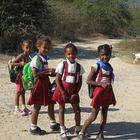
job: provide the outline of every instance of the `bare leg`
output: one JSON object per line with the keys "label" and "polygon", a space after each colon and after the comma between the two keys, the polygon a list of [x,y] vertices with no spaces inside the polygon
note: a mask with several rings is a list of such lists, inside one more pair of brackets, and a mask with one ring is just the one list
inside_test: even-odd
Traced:
{"label": "bare leg", "polygon": [[65,104],[61,105],[60,103],[59,105],[59,120],[60,126],[65,126],[64,123],[64,116],[65,108]]}
{"label": "bare leg", "polygon": [[98,114],[100,108],[92,108],[92,111],[90,115],[84,123],[84,124],[81,130],[82,133],[86,133],[85,132],[91,123],[95,120],[96,120],[96,118]]}
{"label": "bare leg", "polygon": [[24,105],[25,105],[25,91],[23,90],[20,97],[21,99],[21,104]]}
{"label": "bare leg", "polygon": [[41,107],[41,105],[34,105],[33,109],[32,110],[32,121],[31,119],[32,123],[33,124],[37,125],[37,123],[39,111]]}
{"label": "bare leg", "polygon": [[75,114],[75,124],[76,126],[80,126],[81,118],[81,111],[79,105],[80,104],[72,104],[73,109]]}
{"label": "bare leg", "polygon": [[100,127],[99,133],[103,134],[104,129],[106,124],[107,118],[108,107],[102,107],[101,110],[101,114]]}
{"label": "bare leg", "polygon": [[50,120],[55,120],[54,109],[54,104],[50,104],[52,105],[48,105],[48,117],[49,115]]}
{"label": "bare leg", "polygon": [[20,92],[16,91],[15,100],[15,106],[19,106],[19,98],[21,94]]}

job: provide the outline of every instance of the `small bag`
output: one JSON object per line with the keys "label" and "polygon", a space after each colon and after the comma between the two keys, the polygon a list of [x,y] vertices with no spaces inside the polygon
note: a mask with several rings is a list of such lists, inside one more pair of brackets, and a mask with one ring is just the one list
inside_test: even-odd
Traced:
{"label": "small bag", "polygon": [[[25,64],[23,68],[22,83],[24,89],[27,90],[32,90],[34,86],[34,85],[36,82],[36,78],[34,78],[31,66],[30,65],[31,62],[29,62]],[[39,56],[40,55],[37,55],[33,57],[37,57],[37,62],[42,64],[43,63],[42,60]]]}
{"label": "small bag", "polygon": [[33,88],[35,81],[34,77],[33,76],[32,69],[30,65],[30,62],[28,62],[28,63],[24,65],[22,79],[23,88],[26,90],[31,90]]}
{"label": "small bag", "polygon": [[[89,98],[91,98],[92,100],[93,96],[93,92],[95,88],[95,86],[90,84],[88,84],[88,90]],[[93,81],[95,81],[99,72],[100,66],[97,62],[97,70],[92,78]]]}
{"label": "small bag", "polygon": [[10,81],[14,83],[16,82],[16,78],[19,71],[19,67],[17,66],[12,66],[12,64],[11,64],[13,60],[14,59],[8,61],[8,69],[9,73]]}

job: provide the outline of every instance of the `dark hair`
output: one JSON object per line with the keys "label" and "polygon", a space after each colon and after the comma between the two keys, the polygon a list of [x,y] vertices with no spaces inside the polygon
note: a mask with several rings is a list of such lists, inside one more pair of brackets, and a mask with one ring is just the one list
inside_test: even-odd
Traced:
{"label": "dark hair", "polygon": [[64,50],[64,54],[68,48],[73,48],[76,54],[78,54],[78,51],[76,46],[72,43],[68,43],[65,47]]}
{"label": "dark hair", "polygon": [[38,38],[36,44],[36,48],[40,47],[40,45],[41,45],[45,42],[47,42],[48,46],[49,44],[49,49],[53,48],[52,47],[51,45],[51,41],[50,37],[46,36],[42,36]]}
{"label": "dark hair", "polygon": [[98,46],[98,56],[100,54],[101,50],[105,50],[109,53],[112,54],[112,46],[107,44],[102,45]]}
{"label": "dark hair", "polygon": [[22,40],[19,45],[21,49],[23,45],[23,44],[27,43],[28,44],[31,46],[33,45],[32,40],[28,39],[24,40]]}

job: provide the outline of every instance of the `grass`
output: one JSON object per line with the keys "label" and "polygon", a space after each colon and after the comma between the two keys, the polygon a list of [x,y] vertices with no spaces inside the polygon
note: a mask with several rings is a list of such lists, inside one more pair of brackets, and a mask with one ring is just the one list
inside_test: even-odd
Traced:
{"label": "grass", "polygon": [[117,44],[115,44],[115,46],[113,50],[114,50],[114,53],[124,61],[128,63],[133,63],[134,58],[134,54],[132,53],[136,53],[140,52],[140,41],[137,37],[137,39],[128,39],[124,40]]}

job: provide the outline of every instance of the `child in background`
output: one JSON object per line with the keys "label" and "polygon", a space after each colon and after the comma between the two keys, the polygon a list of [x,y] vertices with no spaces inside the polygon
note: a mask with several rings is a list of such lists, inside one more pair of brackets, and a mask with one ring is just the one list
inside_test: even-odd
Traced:
{"label": "child in background", "polygon": [[[25,103],[25,91],[22,85],[22,73],[23,67],[30,59],[29,55],[31,54],[32,45],[32,41],[30,40],[25,40],[21,42],[20,45],[21,50],[22,48],[23,53],[19,54],[12,62],[13,67],[14,66],[18,66],[18,72],[16,80],[16,88],[15,103],[15,109],[14,114],[18,116],[24,116],[32,113],[31,112],[26,106]],[[21,98],[22,110],[19,108],[19,98]]]}
{"label": "child in background", "polygon": [[56,123],[54,113],[54,101],[52,101],[51,96],[52,98],[51,87],[51,83],[49,77],[50,76],[54,76],[56,75],[55,70],[54,68],[49,68],[48,65],[48,56],[47,56],[51,48],[51,42],[49,38],[47,37],[40,37],[37,41],[36,46],[38,50],[38,53],[33,58],[30,65],[32,68],[33,76],[35,77],[36,81],[36,82],[31,92],[28,102],[29,105],[34,105],[33,108],[32,113],[32,117],[31,121],[32,121],[30,129],[30,133],[34,135],[42,135],[46,133],[45,131],[40,129],[41,128],[37,126],[38,116],[42,105],[47,106],[48,104],[48,113],[50,120],[51,129],[54,130],[54,131],[59,129],[59,125],[60,124]]}
{"label": "child in background", "polygon": [[[114,106],[116,103],[116,102],[112,87],[112,82],[114,79],[113,69],[111,65],[110,66],[109,61],[111,57],[112,52],[112,48],[107,44],[103,44],[105,45],[100,45],[98,48],[98,56],[100,60],[96,63],[98,63],[98,65],[97,64],[93,65],[87,79],[87,84],[91,84],[95,86],[96,86],[93,92],[93,97],[91,103],[92,108],[92,112],[84,123],[84,124],[78,136],[78,140],[86,140],[85,133],[86,130],[91,123],[96,120],[96,118],[101,107],[101,117],[99,134],[97,136],[96,140],[103,140],[104,138],[103,132],[106,124],[107,118],[107,114],[109,106],[109,105],[113,104]],[[98,66],[99,64],[99,73],[98,73],[96,81],[93,81],[92,78],[96,72],[98,68]]]}
{"label": "child in background", "polygon": [[79,105],[80,100],[79,99],[79,91],[81,87],[82,83],[82,74],[84,73],[84,69],[83,68],[80,64],[76,62],[76,56],[78,52],[76,47],[74,44],[70,43],[66,45],[64,49],[64,54],[66,58],[66,61],[64,61],[58,64],[56,70],[57,74],[56,75],[56,82],[57,86],[53,96],[53,100],[57,101],[59,104],[59,114],[60,132],[61,130],[60,135],[62,140],[67,140],[66,129],[64,121],[65,103],[69,103],[72,105],[75,115],[75,131],[77,134],[80,130],[80,125],[81,117],[80,113],[81,111]]}

